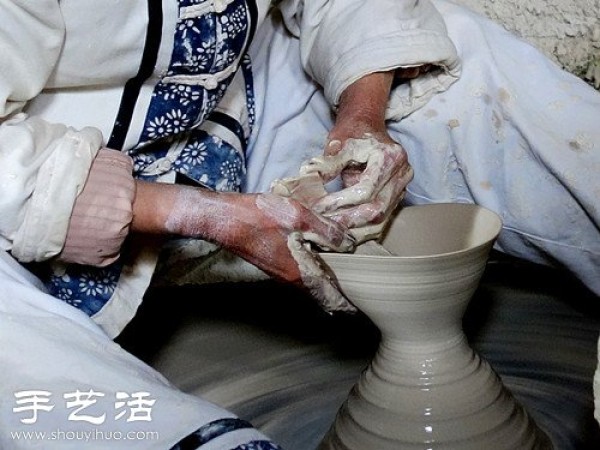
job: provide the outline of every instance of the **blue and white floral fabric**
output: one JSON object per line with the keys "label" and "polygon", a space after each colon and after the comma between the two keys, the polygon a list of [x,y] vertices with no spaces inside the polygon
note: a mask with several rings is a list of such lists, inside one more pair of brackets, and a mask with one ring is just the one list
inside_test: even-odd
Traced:
{"label": "blue and white floral fabric", "polygon": [[[239,191],[245,171],[246,163],[244,151],[247,145],[248,136],[254,122],[253,97],[251,65],[249,57],[243,56],[240,67],[244,87],[248,121],[244,125],[231,116],[214,110],[218,100],[221,100],[231,80],[227,79],[221,83],[212,91],[205,88],[191,85],[174,83],[160,83],[153,94],[144,129],[139,144],[128,152],[134,161],[134,175],[139,179],[154,180],[172,171],[184,175],[197,183],[214,190],[223,191]],[[220,124],[236,137],[233,141],[217,134],[206,131],[202,125],[208,121]]]}
{"label": "blue and white floral fabric", "polygon": [[[175,173],[209,189],[220,191],[239,191],[246,168],[245,151],[254,120],[254,107],[251,62],[246,52],[253,33],[252,3],[241,0],[179,0],[180,16],[174,35],[171,59],[166,75],[159,80],[154,87],[137,145],[125,150],[134,159],[134,176],[140,179],[153,180]],[[43,277],[50,293],[92,316],[100,311],[114,294],[123,266],[122,260],[103,268],[53,265],[50,272]],[[227,101],[221,106],[225,93],[232,91],[235,101]]]}
{"label": "blue and white floral fabric", "polygon": [[[205,445],[216,440],[221,436],[240,430],[253,428],[252,424],[244,420],[237,418],[222,418],[206,424],[201,427],[193,433],[185,437],[169,450],[193,450],[200,449]],[[282,450],[281,447],[266,439],[258,439],[243,443],[230,450]]]}

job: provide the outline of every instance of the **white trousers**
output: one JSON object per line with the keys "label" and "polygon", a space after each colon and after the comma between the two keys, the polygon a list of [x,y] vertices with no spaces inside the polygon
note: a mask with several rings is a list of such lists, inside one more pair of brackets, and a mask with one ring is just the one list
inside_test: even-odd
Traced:
{"label": "white trousers", "polygon": [[[110,339],[88,316],[64,302],[45,294],[41,283],[5,252],[0,250],[0,366],[2,370],[0,376],[0,449],[42,448],[63,449],[147,449],[166,450],[202,427],[206,430],[203,449],[232,449],[254,442],[262,442],[262,448],[277,450],[263,434],[241,422],[231,412],[178,390],[156,371],[124,350]],[[214,431],[220,427],[220,434]]]}
{"label": "white trousers", "polygon": [[[401,120],[388,123],[392,136],[406,148],[415,173],[406,197],[407,204],[450,202],[477,203],[499,213],[504,225],[496,246],[499,250],[534,262],[565,267],[600,296],[600,93],[580,79],[564,71],[534,48],[487,19],[455,4],[439,0],[434,3],[441,12],[463,63],[462,77],[446,91],[435,96],[427,105]],[[329,108],[318,89],[302,70],[298,58],[297,43],[286,36],[280,25],[272,21],[258,38],[253,53],[258,121],[249,151],[248,179],[244,188],[249,191],[266,191],[273,179],[295,175],[303,160],[321,153],[332,119]]]}

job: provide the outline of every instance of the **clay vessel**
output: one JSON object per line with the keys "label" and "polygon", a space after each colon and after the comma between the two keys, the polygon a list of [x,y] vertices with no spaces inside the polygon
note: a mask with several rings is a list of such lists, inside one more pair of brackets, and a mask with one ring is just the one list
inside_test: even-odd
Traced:
{"label": "clay vessel", "polygon": [[491,367],[470,346],[461,327],[466,307],[478,285],[493,245],[501,229],[501,220],[496,214],[479,206],[467,204],[435,204],[402,208],[393,220],[380,244],[392,254],[373,255],[373,245],[360,246],[354,254],[322,253],[323,259],[337,277],[343,292],[382,331],[378,351],[337,413],[335,421],[319,446],[319,450],[397,450],[404,449],[427,450],[502,450],[553,449],[550,441],[506,388]]}

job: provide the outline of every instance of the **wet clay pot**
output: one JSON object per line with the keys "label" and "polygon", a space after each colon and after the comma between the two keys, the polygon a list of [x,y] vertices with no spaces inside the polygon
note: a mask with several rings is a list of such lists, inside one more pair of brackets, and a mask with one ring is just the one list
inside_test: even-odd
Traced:
{"label": "wet clay pot", "polygon": [[339,410],[334,423],[319,446],[319,450],[397,450],[402,449],[503,450],[552,449],[551,443],[504,386],[495,372],[469,345],[462,328],[463,315],[484,271],[490,251],[501,229],[501,221],[496,214],[479,206],[466,204],[435,204],[402,208],[393,221],[380,244],[393,255],[371,254],[373,249],[359,248],[355,254],[322,254],[323,259],[337,277],[343,292],[381,330],[381,341],[377,353]]}

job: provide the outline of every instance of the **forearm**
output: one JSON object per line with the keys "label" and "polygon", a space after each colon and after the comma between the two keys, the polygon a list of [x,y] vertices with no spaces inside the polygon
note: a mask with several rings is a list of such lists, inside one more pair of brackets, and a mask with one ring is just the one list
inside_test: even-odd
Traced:
{"label": "forearm", "polygon": [[180,236],[203,239],[222,245],[235,247],[238,240],[260,233],[262,224],[257,213],[254,195],[229,192],[217,192],[204,188],[162,183],[146,182],[138,180],[135,199],[133,205],[133,218],[130,231],[139,233]]}
{"label": "forearm", "polygon": [[358,80],[345,89],[340,98],[340,103],[338,109],[336,122],[338,125],[348,122],[357,123],[361,123],[372,128],[379,128],[385,121],[385,112],[388,102],[391,88],[394,77],[394,71],[387,72],[376,72],[368,75]]}
{"label": "forearm", "polygon": [[290,252],[289,239],[291,234],[306,233],[315,244],[340,251],[347,251],[355,245],[346,228],[313,213],[298,202],[273,194],[249,194],[214,192],[207,189],[138,181],[136,198],[134,202],[132,232],[174,235],[203,239],[220,245],[259,267],[267,273],[289,281],[298,281],[300,274],[297,263]]}
{"label": "forearm", "polygon": [[215,226],[210,223],[211,216],[216,220],[218,215],[217,210],[223,210],[230,206],[222,194],[218,194],[207,189],[178,185],[142,181],[138,180],[136,184],[136,197],[133,203],[133,218],[130,231],[142,233],[190,236],[215,239],[214,232],[208,231]]}
{"label": "forearm", "polygon": [[374,72],[361,78],[346,88],[341,95],[336,118],[336,127],[349,131],[355,129],[355,137],[361,136],[366,132],[385,132],[386,111],[389,103],[392,86],[395,78],[406,80],[417,77],[430,69],[428,64],[382,72]]}
{"label": "forearm", "polygon": [[[329,135],[329,142],[341,141],[342,142],[349,138],[363,138],[368,133],[387,142],[389,139],[386,133],[385,117],[394,75],[394,71],[374,72],[358,80],[345,89],[340,98],[340,102],[337,111],[335,125]],[[336,153],[341,147],[337,145],[329,145],[327,153]]]}

